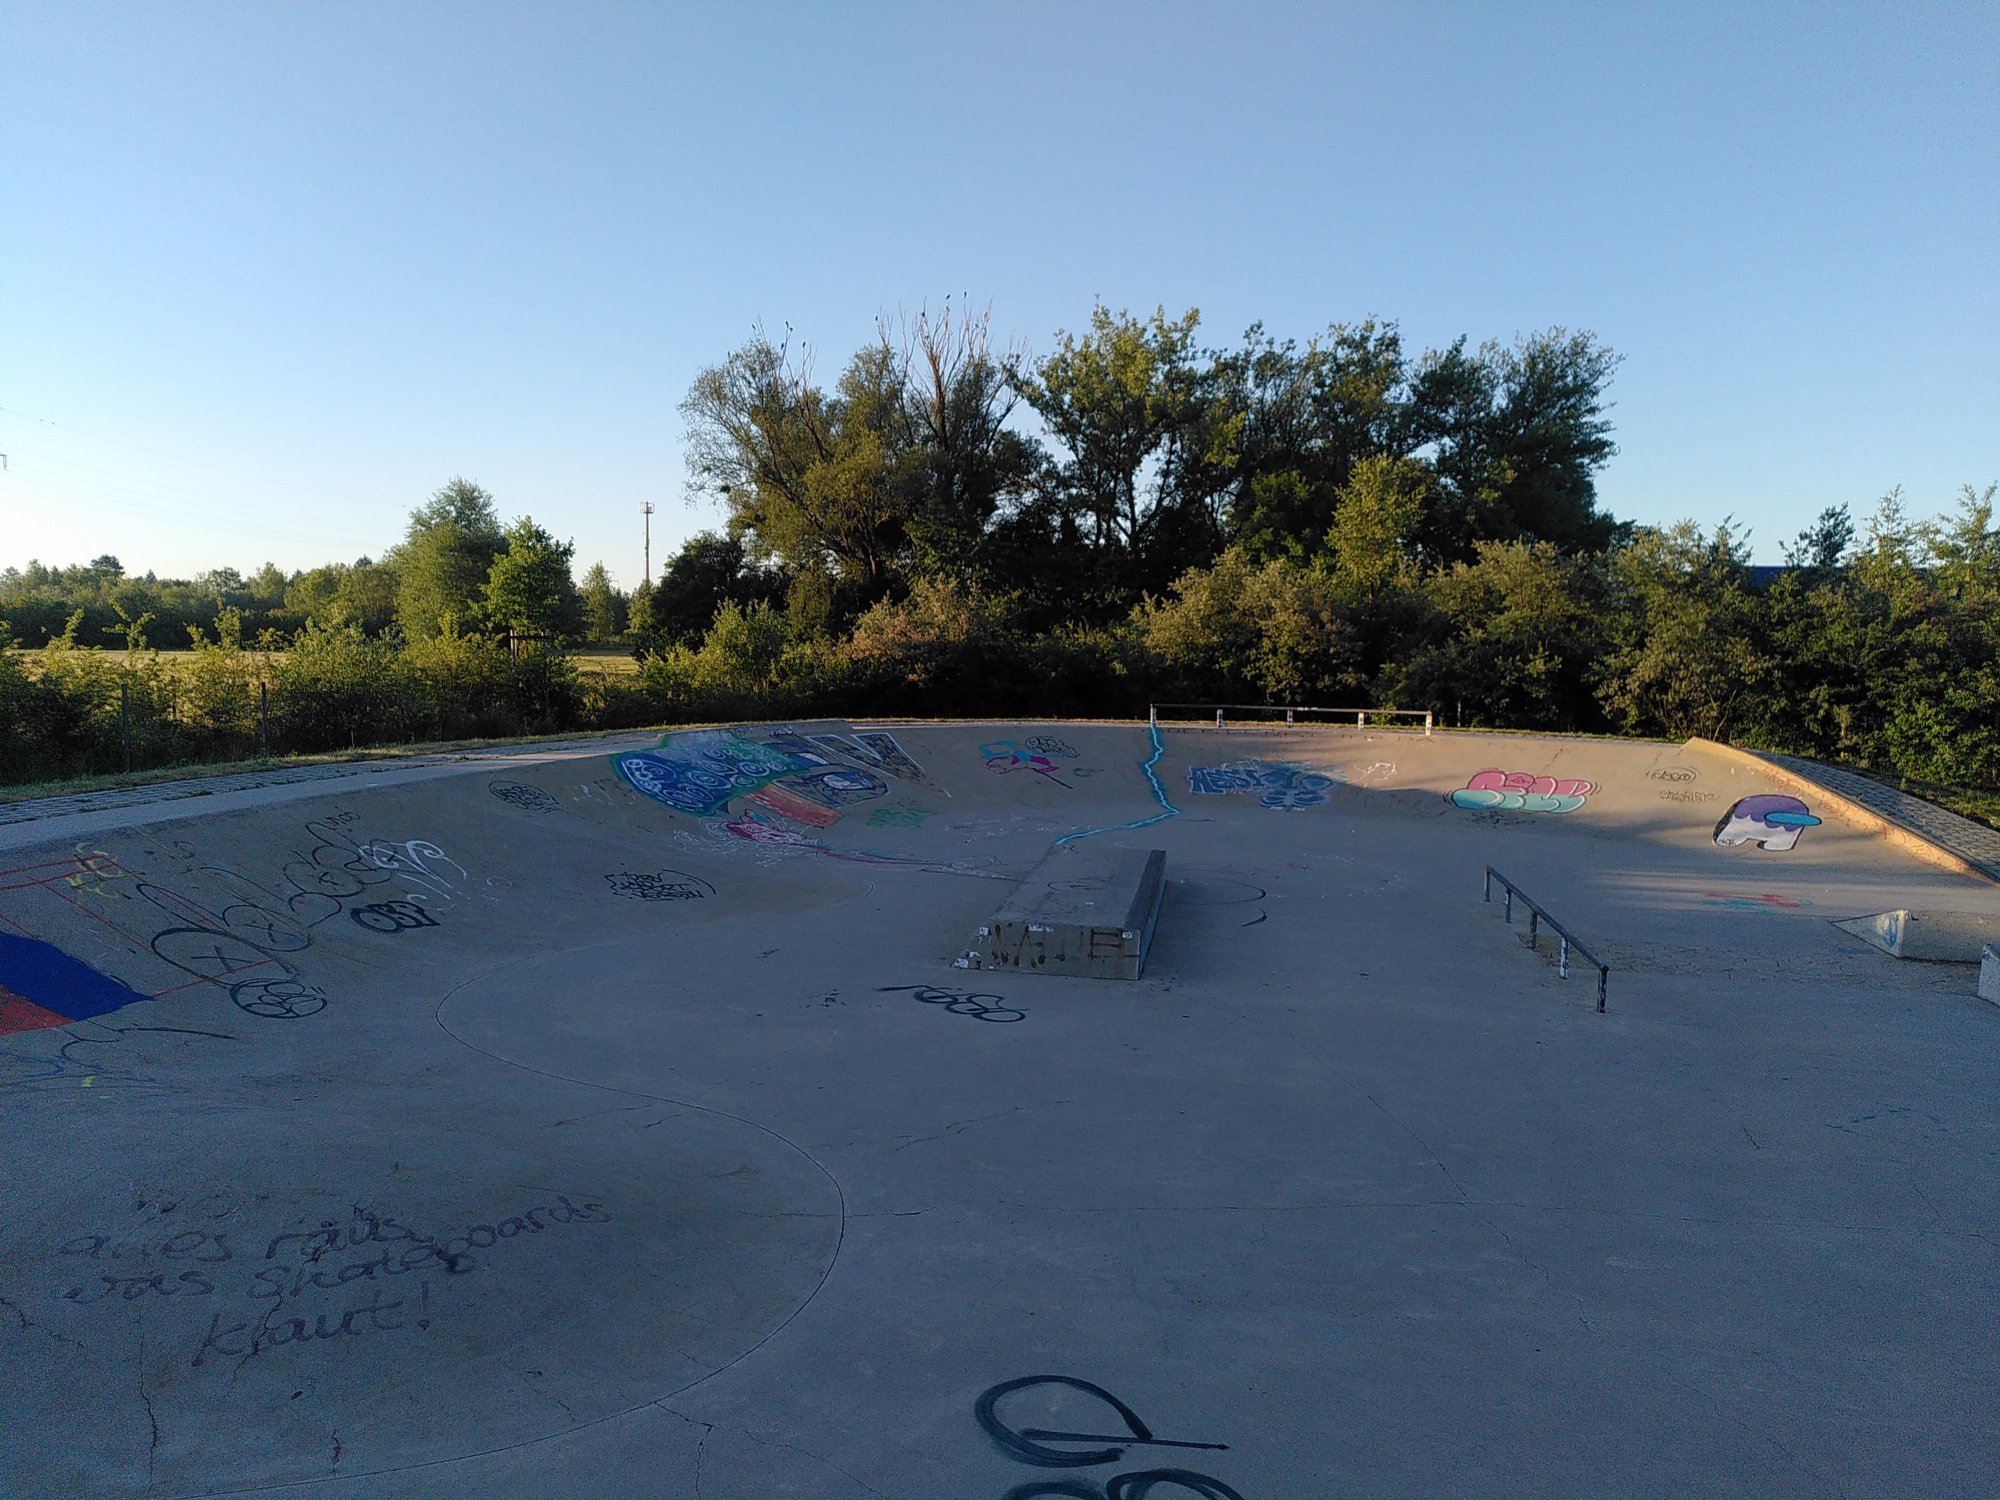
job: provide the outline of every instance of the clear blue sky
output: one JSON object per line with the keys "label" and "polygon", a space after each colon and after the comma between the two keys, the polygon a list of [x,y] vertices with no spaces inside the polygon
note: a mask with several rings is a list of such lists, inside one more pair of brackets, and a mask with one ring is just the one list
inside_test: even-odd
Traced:
{"label": "clear blue sky", "polygon": [[1040,352],[1093,306],[1201,310],[1206,342],[1232,343],[1254,319],[1293,336],[1376,314],[1420,347],[1561,325],[1592,330],[1625,358],[1612,390],[1620,452],[1599,480],[1606,507],[1636,521],[1747,521],[1763,561],[1829,503],[1865,510],[1893,484],[1924,514],[2000,474],[2000,7],[1972,6],[917,4],[734,5],[104,4],[10,0],[0,30],[0,566],[117,553],[133,571],[306,566],[386,550],[416,504],[456,473],[488,486],[506,517],[528,512],[628,586],[640,575],[640,501],[655,500],[654,567],[715,515],[683,505],[680,403],[697,368],[720,360],[761,321],[809,340],[829,377],[886,313],[958,297],[991,307],[996,334]]}

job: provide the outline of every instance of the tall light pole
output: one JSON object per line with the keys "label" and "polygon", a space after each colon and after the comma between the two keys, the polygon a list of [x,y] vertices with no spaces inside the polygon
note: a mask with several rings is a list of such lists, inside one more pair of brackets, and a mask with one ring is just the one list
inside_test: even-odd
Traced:
{"label": "tall light pole", "polygon": [[651,585],[650,552],[650,518],[655,508],[651,501],[641,503],[641,510],[644,527],[644,564],[642,576],[647,584]]}

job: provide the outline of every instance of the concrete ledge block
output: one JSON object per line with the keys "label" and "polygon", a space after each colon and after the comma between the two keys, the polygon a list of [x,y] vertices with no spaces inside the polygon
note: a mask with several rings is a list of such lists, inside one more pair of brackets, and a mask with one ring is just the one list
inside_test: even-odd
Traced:
{"label": "concrete ledge block", "polygon": [[2000,918],[1977,913],[1930,910],[1898,909],[1862,917],[1836,921],[1832,924],[1856,936],[1898,959],[1972,963],[1981,961],[1982,950],[2000,935]]}
{"label": "concrete ledge block", "polygon": [[1158,921],[1164,890],[1165,852],[1059,846],[1042,860],[954,963],[969,969],[1007,969],[1087,977],[1135,979],[1140,976]]}

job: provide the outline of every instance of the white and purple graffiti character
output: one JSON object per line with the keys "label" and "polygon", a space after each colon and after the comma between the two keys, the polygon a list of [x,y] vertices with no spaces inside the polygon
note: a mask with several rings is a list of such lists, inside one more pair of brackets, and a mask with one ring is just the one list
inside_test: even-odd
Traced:
{"label": "white and purple graffiti character", "polygon": [[1785,852],[1795,846],[1802,831],[1821,822],[1798,797],[1775,794],[1760,794],[1739,799],[1716,826],[1713,843],[1725,847],[1753,843],[1766,852]]}

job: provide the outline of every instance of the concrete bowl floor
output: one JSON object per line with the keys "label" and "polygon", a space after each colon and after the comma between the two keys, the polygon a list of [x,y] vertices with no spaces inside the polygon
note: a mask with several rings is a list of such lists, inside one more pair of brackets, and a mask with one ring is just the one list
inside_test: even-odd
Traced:
{"label": "concrete bowl floor", "polygon": [[[820,724],[677,736],[617,756],[571,747],[21,823],[0,831],[0,1496],[522,1496],[970,1500],[1510,1496],[1987,1496],[1999,1492],[2000,1010],[1975,998],[1971,966],[1896,962],[1831,923],[1896,906],[2000,914],[2000,889],[1915,860],[1822,807],[1731,842],[1777,791],[1750,768],[1677,745],[1328,730]],[[1168,885],[1145,977],[1134,982],[955,969],[970,935],[1058,840],[1166,850]],[[1567,978],[1481,895],[1488,864],[1538,898],[1612,966],[1605,1015],[1587,966]]]}

